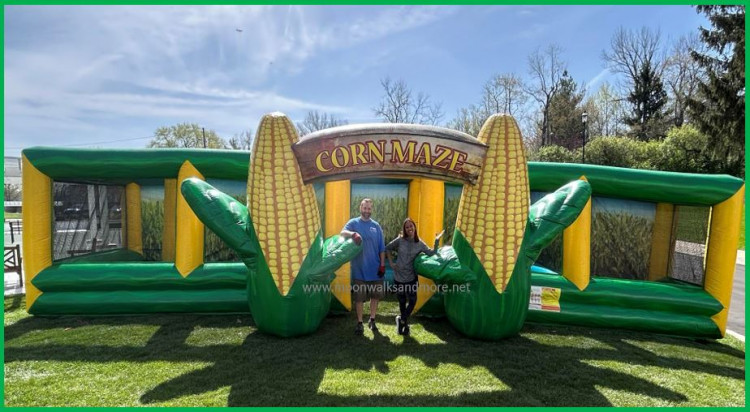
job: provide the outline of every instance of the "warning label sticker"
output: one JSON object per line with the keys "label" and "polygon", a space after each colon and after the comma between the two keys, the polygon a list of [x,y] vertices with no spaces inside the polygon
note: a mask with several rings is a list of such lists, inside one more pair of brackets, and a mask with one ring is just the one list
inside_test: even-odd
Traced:
{"label": "warning label sticker", "polygon": [[536,310],[560,312],[560,306],[559,302],[561,294],[561,288],[556,288],[537,286],[531,286],[531,295],[529,305],[529,310]]}

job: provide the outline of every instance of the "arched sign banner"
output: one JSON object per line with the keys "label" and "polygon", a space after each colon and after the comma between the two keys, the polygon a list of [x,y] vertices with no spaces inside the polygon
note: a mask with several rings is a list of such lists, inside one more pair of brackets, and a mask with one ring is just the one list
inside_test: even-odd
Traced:
{"label": "arched sign banner", "polygon": [[397,176],[420,176],[453,182],[475,184],[489,147],[470,135],[453,130],[430,126],[406,124],[366,124],[339,127],[323,130],[302,137],[292,148],[300,168],[303,181],[307,184],[318,181],[341,180],[359,177],[392,175]]}

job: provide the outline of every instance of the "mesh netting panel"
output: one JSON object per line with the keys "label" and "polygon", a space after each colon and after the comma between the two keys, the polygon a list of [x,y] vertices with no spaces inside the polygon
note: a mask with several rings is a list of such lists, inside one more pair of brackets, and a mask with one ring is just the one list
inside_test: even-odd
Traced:
{"label": "mesh netting panel", "polygon": [[54,182],[53,189],[54,210],[53,217],[53,260],[56,260],[93,253],[99,251],[120,248],[124,246],[123,236],[124,230],[122,219],[124,200],[124,188],[120,186],[92,185]]}
{"label": "mesh netting panel", "polygon": [[677,206],[675,216],[675,229],[673,233],[674,249],[671,255],[669,270],[669,277],[701,286],[704,280],[704,258],[710,208],[706,207]]}

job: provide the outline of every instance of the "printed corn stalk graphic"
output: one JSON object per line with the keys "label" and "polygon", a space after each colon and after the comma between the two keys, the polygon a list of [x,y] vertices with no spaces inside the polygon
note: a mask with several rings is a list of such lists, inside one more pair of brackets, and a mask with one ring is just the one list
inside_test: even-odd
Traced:
{"label": "printed corn stalk graphic", "polygon": [[203,223],[227,243],[237,254],[249,269],[247,283],[250,310],[259,330],[284,337],[312,333],[328,312],[331,298],[331,289],[316,286],[328,285],[333,279],[335,270],[361,252],[361,247],[336,235],[324,241],[321,233],[320,214],[313,187],[303,184],[298,166],[293,156],[291,147],[298,139],[296,131],[286,116],[274,113],[263,117],[260,124],[253,148],[248,181],[248,207],[200,180],[188,179],[182,185],[181,190],[187,202]]}
{"label": "printed corn stalk graphic", "polygon": [[625,212],[617,213],[599,212],[594,214],[592,221],[592,231],[591,246],[592,254],[595,258],[592,262],[592,272],[598,276],[603,276],[645,280],[648,276],[648,264],[650,252],[650,242],[653,226],[653,220],[629,214]]}
{"label": "printed corn stalk graphic", "polygon": [[478,138],[490,147],[475,187],[465,187],[461,199],[452,245],[441,249],[432,257],[419,256],[415,265],[420,274],[440,284],[467,284],[467,288],[447,292],[444,297],[446,315],[453,325],[463,333],[471,337],[493,340],[517,334],[523,324],[528,309],[530,293],[530,267],[541,251],[578,216],[592,193],[588,182],[577,179],[538,201],[529,209],[529,193],[527,171],[520,132],[516,123],[511,116],[495,115],[486,120]]}

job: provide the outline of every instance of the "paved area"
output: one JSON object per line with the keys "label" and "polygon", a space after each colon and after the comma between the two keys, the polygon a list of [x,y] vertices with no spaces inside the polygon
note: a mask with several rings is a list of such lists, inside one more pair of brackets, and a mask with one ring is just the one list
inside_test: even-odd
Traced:
{"label": "paved area", "polygon": [[743,254],[742,264],[737,264],[735,268],[734,281],[727,326],[727,330],[733,332],[737,335],[742,336],[743,341],[745,334],[745,276],[744,253]]}
{"label": "paved area", "polygon": [[5,272],[4,277],[4,296],[11,296],[25,293],[24,287],[20,284],[19,279],[18,273],[14,272]]}

